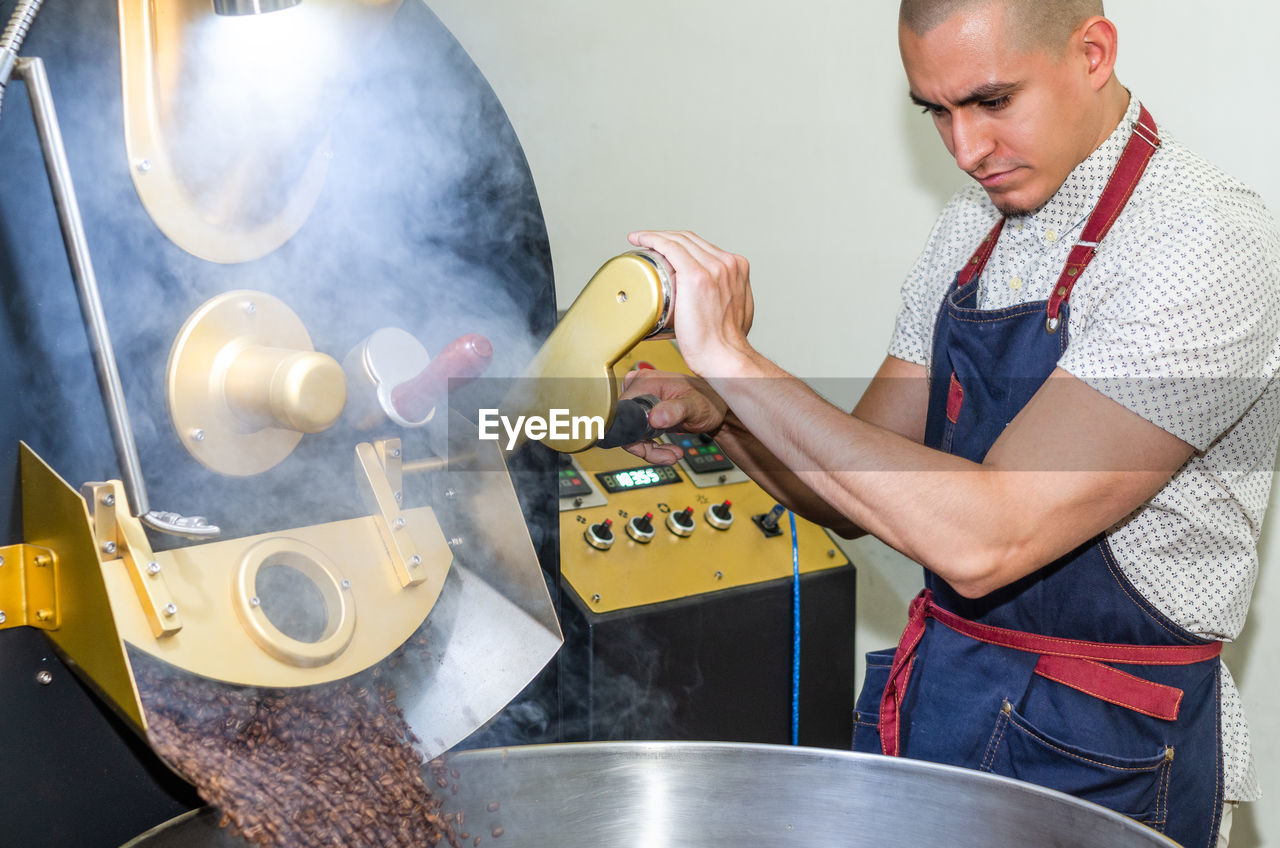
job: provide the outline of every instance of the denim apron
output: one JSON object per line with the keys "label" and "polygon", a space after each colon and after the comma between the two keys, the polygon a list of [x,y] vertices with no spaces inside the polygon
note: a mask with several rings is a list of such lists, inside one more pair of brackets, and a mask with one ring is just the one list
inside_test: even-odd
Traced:
{"label": "denim apron", "polygon": [[[1102,534],[1023,579],[975,601],[963,597],[926,569],[924,591],[915,600],[899,647],[868,654],[866,678],[855,712],[854,750],[906,756],[996,773],[1053,788],[1121,812],[1192,848],[1210,848],[1215,843],[1223,801],[1219,685],[1221,643],[1194,637],[1151,606],[1122,574]],[[950,287],[939,312],[933,347],[925,444],[980,463],[995,440],[1053,370],[1066,345],[1070,291],[1131,194],[1160,140],[1145,108],[1130,141],[1048,300],[997,310],[976,309],[978,280],[1004,225],[998,223]]]}

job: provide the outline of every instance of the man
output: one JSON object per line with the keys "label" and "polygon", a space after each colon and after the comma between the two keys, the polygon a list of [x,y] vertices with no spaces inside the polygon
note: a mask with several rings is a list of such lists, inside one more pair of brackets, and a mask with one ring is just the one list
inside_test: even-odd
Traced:
{"label": "man", "polygon": [[[736,462],[784,504],[847,535],[869,532],[926,567],[926,584],[897,649],[871,654],[855,720],[855,749],[924,758],[1032,780],[1110,806],[1194,847],[1225,841],[1231,805],[1258,796],[1240,697],[1217,653],[1242,627],[1257,566],[1256,541],[1270,486],[1280,414],[1280,236],[1258,197],[1173,142],[1113,74],[1118,34],[1097,0],[903,0],[898,35],[911,98],[929,114],[954,160],[977,182],[947,204],[903,290],[904,302],[886,360],[851,416],[831,406],[750,347],[752,303],[747,262],[690,233],[634,232],[632,242],[662,252],[677,271],[677,338],[695,380],[643,371],[629,376],[626,394],[658,394],[650,422],[659,427],[711,432]],[[675,462],[674,448],[646,443],[630,448],[652,462]]]}

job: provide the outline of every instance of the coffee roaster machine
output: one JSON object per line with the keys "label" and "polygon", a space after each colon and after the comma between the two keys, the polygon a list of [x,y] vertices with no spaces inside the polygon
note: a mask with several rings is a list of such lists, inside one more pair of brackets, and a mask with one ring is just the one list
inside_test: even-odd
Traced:
{"label": "coffee roaster machine", "polygon": [[[629,253],[604,267],[558,326],[546,232],[528,166],[497,98],[463,50],[421,0],[21,0],[0,40],[0,398],[0,772],[0,828],[14,845],[115,845],[200,803],[146,744],[147,705],[133,668],[143,655],[234,686],[291,687],[342,679],[397,653],[418,649],[396,689],[427,753],[522,742],[665,737],[785,741],[792,643],[789,535],[752,522],[773,505],[704,444],[658,488],[634,484],[657,471],[587,440],[504,452],[476,432],[477,409],[564,404],[614,420],[619,374],[644,362],[683,367],[670,341],[634,345],[669,324],[674,282],[658,257]],[[808,588],[802,676],[802,741],[843,746],[852,698],[852,569],[821,531],[802,523],[800,582]],[[531,374],[559,395],[529,399],[510,388]],[[646,512],[656,521],[651,539],[624,533]],[[605,518],[620,524],[615,544],[602,544]]]}

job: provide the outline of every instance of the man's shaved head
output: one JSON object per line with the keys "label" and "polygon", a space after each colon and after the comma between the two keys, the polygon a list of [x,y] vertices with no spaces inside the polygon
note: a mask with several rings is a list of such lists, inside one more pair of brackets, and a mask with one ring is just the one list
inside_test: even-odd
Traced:
{"label": "man's shaved head", "polygon": [[1104,14],[1102,0],[902,0],[900,8],[900,24],[918,35],[924,35],[960,11],[990,5],[1003,6],[1007,13],[1006,22],[1019,47],[1023,49],[1045,49],[1056,51],[1062,49],[1073,32],[1088,18]]}

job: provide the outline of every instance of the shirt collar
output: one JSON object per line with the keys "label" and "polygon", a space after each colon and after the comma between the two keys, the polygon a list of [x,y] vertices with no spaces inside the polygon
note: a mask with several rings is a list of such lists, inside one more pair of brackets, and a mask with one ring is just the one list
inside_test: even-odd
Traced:
{"label": "shirt collar", "polygon": [[1099,147],[1072,171],[1059,189],[1044,206],[1030,215],[1010,218],[1011,223],[1029,226],[1038,231],[1053,231],[1060,236],[1066,235],[1082,225],[1095,207],[1121,156],[1141,111],[1139,99],[1131,95],[1126,113],[1115,129]]}

